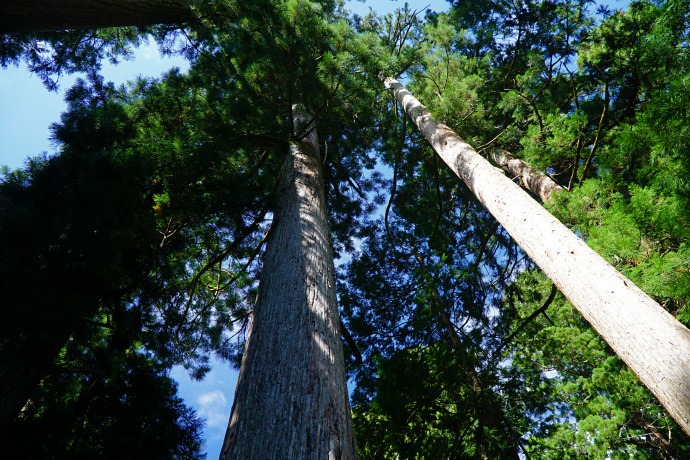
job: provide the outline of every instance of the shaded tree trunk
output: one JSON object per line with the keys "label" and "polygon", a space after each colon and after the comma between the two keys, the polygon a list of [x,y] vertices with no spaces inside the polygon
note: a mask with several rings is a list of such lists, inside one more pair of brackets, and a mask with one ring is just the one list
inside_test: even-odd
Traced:
{"label": "shaded tree trunk", "polygon": [[[477,430],[478,448],[479,455],[483,459],[518,460],[520,458],[518,448],[519,437],[515,435],[505,423],[505,415],[495,392],[490,385],[486,385],[481,376],[469,358],[443,304],[441,297],[436,289],[432,287],[432,296],[439,313],[438,320],[441,327],[446,329],[453,347],[457,353],[463,354],[466,364],[465,373],[471,384],[471,390],[474,394],[474,404],[468,409],[478,422]],[[493,434],[496,439],[492,441],[485,436],[485,429]]]}
{"label": "shaded tree trunk", "polygon": [[433,120],[429,111],[396,80],[387,77],[384,83],[401,105],[435,150],[517,242],[628,366],[659,400],[687,434],[690,434],[690,331],[595,252],[500,171],[479,155],[447,126]]}
{"label": "shaded tree trunk", "polygon": [[[290,151],[283,166],[280,187],[280,208],[276,211],[264,259],[260,285],[244,353],[228,428],[221,453],[220,459],[259,459],[278,458],[313,459],[352,459],[357,457],[353,433],[335,291],[333,259],[326,213],[324,189],[316,134],[313,130],[304,140],[291,142]],[[304,114],[296,114],[295,132],[299,132],[308,120]]]}
{"label": "shaded tree trunk", "polygon": [[[441,327],[446,329],[454,349],[459,353],[463,354],[466,364],[465,373],[471,384],[471,390],[474,394],[475,404],[468,408],[478,422],[477,430],[478,448],[479,456],[484,459],[519,460],[518,443],[519,438],[506,426],[503,410],[492,387],[484,384],[482,378],[467,354],[457,333],[448,315],[438,291],[432,287],[432,297],[438,309],[438,320]],[[485,429],[491,432],[497,439],[492,443],[485,435]]]}
{"label": "shaded tree trunk", "polygon": [[[10,335],[0,334],[0,401],[0,428],[12,423],[20,416],[22,410],[43,378],[49,374],[55,360],[72,335],[82,327],[86,319],[92,317],[98,312],[100,300],[113,292],[113,280],[118,270],[124,270],[119,266],[123,247],[108,247],[105,243],[108,239],[107,235],[103,240],[103,252],[94,258],[95,262],[80,270],[74,270],[78,263],[66,256],[61,261],[61,266],[70,276],[56,280],[34,279],[35,284],[41,286],[39,298],[24,294],[26,301],[9,302],[38,316],[32,320],[25,317],[17,328],[17,332]],[[27,287],[20,280],[36,269],[32,267],[17,268],[18,278],[16,286]],[[59,268],[50,264],[41,268],[49,273]],[[44,302],[49,302],[50,308],[46,312]]]}
{"label": "shaded tree trunk", "polygon": [[0,355],[0,428],[12,423],[20,414],[36,387],[49,372],[54,359],[69,339],[71,329],[67,329],[63,335],[55,335],[48,333],[42,335],[30,334],[30,339],[6,344]]}
{"label": "shaded tree trunk", "polygon": [[81,0],[0,0],[0,33],[23,33],[56,30],[111,27],[122,26],[139,26],[168,23],[179,23],[191,20],[193,16],[189,0],[95,0],[91,1]]}

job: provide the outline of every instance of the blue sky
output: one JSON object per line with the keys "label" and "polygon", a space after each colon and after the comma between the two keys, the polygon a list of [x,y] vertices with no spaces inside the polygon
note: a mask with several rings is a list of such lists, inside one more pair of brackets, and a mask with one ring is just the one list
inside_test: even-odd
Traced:
{"label": "blue sky", "polygon": [[[0,164],[15,168],[22,167],[26,159],[44,152],[55,153],[55,147],[49,142],[49,126],[58,121],[66,106],[63,100],[65,90],[71,86],[79,75],[69,75],[61,78],[59,92],[48,92],[38,77],[30,74],[23,65],[19,68],[0,69]],[[206,421],[205,435],[209,460],[217,458],[220,451],[232,403],[238,373],[224,363],[215,361],[212,370],[202,382],[192,382],[182,368],[175,368],[171,374],[180,384],[179,393]],[[173,67],[179,67],[184,71],[189,67],[183,59],[161,58],[155,45],[139,48],[134,61],[124,61],[115,66],[104,62],[102,74],[108,80],[118,85],[134,79],[139,75],[157,77]],[[381,14],[402,6],[405,2],[389,0],[376,0],[367,2],[349,1],[346,7],[360,15],[368,12],[370,6]],[[428,0],[421,2],[410,2],[413,9],[428,5],[432,10],[444,11],[448,4],[445,0]],[[607,2],[612,8],[623,8],[627,1],[621,0],[611,0]]]}

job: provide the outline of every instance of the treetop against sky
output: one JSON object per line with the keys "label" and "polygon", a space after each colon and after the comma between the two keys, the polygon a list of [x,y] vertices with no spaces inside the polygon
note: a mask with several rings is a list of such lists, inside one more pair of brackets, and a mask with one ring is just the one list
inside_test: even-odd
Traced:
{"label": "treetop against sky", "polygon": [[[59,120],[59,115],[65,110],[64,93],[74,82],[79,75],[63,75],[59,81],[59,89],[56,93],[47,91],[37,76],[28,72],[23,65],[16,67],[7,67],[0,72],[0,113],[0,164],[14,168],[22,167],[26,159],[44,152],[53,153],[55,148],[50,141],[49,126]],[[172,67],[178,67],[185,72],[189,64],[184,58],[172,56],[161,56],[156,45],[151,39],[147,44],[135,50],[135,54],[131,60],[121,60],[115,65],[103,61],[103,76],[118,85],[132,81],[140,76],[158,78]],[[393,0],[364,1],[347,1],[346,7],[357,14],[364,15],[371,9],[381,14],[385,14],[401,7],[404,2]],[[449,6],[445,0],[432,0],[423,4],[433,11],[444,11]]]}

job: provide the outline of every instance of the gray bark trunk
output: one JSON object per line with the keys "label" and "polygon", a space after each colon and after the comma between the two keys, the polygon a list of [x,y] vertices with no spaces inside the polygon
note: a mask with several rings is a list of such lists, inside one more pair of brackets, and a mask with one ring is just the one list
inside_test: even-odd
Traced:
{"label": "gray bark trunk", "polygon": [[686,433],[690,435],[690,331],[595,252],[499,170],[491,165],[445,125],[434,121],[428,110],[394,79],[386,78],[384,83],[437,152],[509,233],[520,246],[556,285],[559,289],[665,407]]}
{"label": "gray bark trunk", "polygon": [[23,33],[56,30],[112,27],[121,26],[143,26],[152,24],[179,23],[191,20],[193,17],[189,0],[98,0],[94,1],[80,0],[0,0],[0,33]]}
{"label": "gray bark trunk", "polygon": [[[316,134],[313,130],[303,141],[293,141],[283,167],[279,192],[281,196],[280,209],[276,212],[264,259],[258,295],[247,340],[229,423],[220,458],[242,460],[261,459],[354,459],[357,455],[352,426],[335,290],[333,259],[326,213],[324,190]],[[305,124],[305,115],[296,115],[296,133]]]}
{"label": "gray bark trunk", "polygon": [[522,185],[528,190],[537,195],[542,203],[546,203],[551,197],[552,193],[563,189],[562,187],[555,183],[550,177],[504,150],[496,149],[491,152],[490,156],[493,161],[515,177],[519,178]]}

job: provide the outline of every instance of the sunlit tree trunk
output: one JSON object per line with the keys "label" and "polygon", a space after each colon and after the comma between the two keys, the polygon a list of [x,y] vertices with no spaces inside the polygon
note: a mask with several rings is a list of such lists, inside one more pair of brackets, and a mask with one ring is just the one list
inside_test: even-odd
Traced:
{"label": "sunlit tree trunk", "polygon": [[[333,259],[326,213],[324,189],[316,134],[314,130],[300,141],[293,141],[283,167],[279,191],[280,203],[275,215],[264,257],[258,295],[247,340],[228,428],[220,458],[244,460],[259,459],[351,459],[356,457],[335,291]],[[295,133],[303,132],[307,117],[296,112]]]}
{"label": "sunlit tree trunk", "polygon": [[95,28],[122,26],[141,26],[153,24],[178,23],[187,21],[193,18],[189,0],[25,0],[0,0],[0,33],[22,33],[55,30]]}
{"label": "sunlit tree trunk", "polygon": [[546,203],[554,192],[562,190],[562,187],[554,182],[550,177],[505,150],[495,149],[490,154],[491,159],[514,177],[518,178],[522,186],[537,196],[542,203]]}
{"label": "sunlit tree trunk", "polygon": [[384,83],[435,150],[501,224],[511,236],[542,270],[637,376],[655,395],[686,433],[690,434],[690,331],[595,252],[498,169],[492,166],[449,128],[441,123],[434,121],[429,111],[396,80],[387,77]]}

